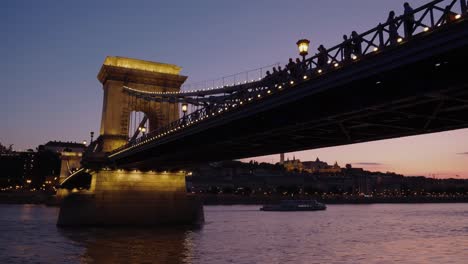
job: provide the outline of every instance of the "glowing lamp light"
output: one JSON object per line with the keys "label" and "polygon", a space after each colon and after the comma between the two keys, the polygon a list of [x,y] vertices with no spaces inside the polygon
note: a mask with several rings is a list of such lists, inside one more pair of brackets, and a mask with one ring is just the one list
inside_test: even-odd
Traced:
{"label": "glowing lamp light", "polygon": [[187,103],[183,103],[182,106],[182,112],[185,114],[188,110],[188,104]]}
{"label": "glowing lamp light", "polygon": [[310,41],[306,39],[302,39],[296,42],[297,45],[299,50],[299,54],[305,59],[305,56],[308,55],[308,52]]}
{"label": "glowing lamp light", "polygon": [[294,81],[290,81],[290,84],[293,85],[294,83]]}
{"label": "glowing lamp light", "polygon": [[404,40],[400,37],[400,38],[397,39],[397,42],[400,43]]}
{"label": "glowing lamp light", "polygon": [[303,78],[304,80],[307,79],[307,75],[304,75]]}
{"label": "glowing lamp light", "polygon": [[424,30],[424,32],[428,32],[429,31],[429,27],[425,27]]}
{"label": "glowing lamp light", "polygon": [[378,48],[376,46],[373,50],[374,52],[378,51]]}
{"label": "glowing lamp light", "polygon": [[318,73],[322,73],[322,70],[320,69],[319,68]]}
{"label": "glowing lamp light", "polygon": [[353,60],[356,60],[357,58],[357,56],[353,54],[352,57]]}
{"label": "glowing lamp light", "polygon": [[460,13],[459,15],[458,13],[455,17],[455,19],[460,19],[461,17]]}
{"label": "glowing lamp light", "polygon": [[84,139],[82,143],[84,144],[82,145],[84,145],[88,144],[87,143],[86,139],[85,141]]}

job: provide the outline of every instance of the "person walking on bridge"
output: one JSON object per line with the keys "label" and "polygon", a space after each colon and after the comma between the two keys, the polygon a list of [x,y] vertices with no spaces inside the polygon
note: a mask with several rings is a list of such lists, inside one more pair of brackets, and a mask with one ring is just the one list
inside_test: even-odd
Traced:
{"label": "person walking on bridge", "polygon": [[278,66],[278,68],[279,74],[278,72],[280,82],[286,81],[288,78],[288,74],[286,69],[282,69],[281,66]]}
{"label": "person walking on bridge", "polygon": [[300,76],[304,74],[306,69],[305,65],[305,61],[302,61],[298,58],[296,58],[296,74],[295,78],[300,78]]}
{"label": "person walking on bridge", "polygon": [[326,67],[328,59],[328,55],[327,51],[322,44],[318,48],[319,53],[318,54],[317,64],[319,68],[323,68]]}
{"label": "person walking on bridge", "polygon": [[389,14],[387,21],[388,25],[389,37],[390,43],[391,45],[395,45],[397,43],[398,35],[397,27],[395,19],[395,13],[394,11],[390,11]]}
{"label": "person walking on bridge", "polygon": [[408,2],[405,2],[404,5],[404,24],[405,38],[408,38],[412,36],[415,22],[414,11],[412,7],[410,6]]}
{"label": "person walking on bridge", "polygon": [[289,72],[291,76],[296,76],[297,74],[296,64],[294,62],[292,58],[289,58],[289,61],[287,65],[286,64],[286,68]]}
{"label": "person walking on bridge", "polygon": [[266,72],[266,76],[263,79],[263,81],[264,85],[271,88],[273,85],[273,76],[269,73],[271,72],[267,70]]}
{"label": "person walking on bridge", "polygon": [[280,74],[276,68],[276,67],[277,66],[273,67],[272,75],[272,79],[275,84],[279,82],[280,80]]}
{"label": "person walking on bridge", "polygon": [[353,51],[353,44],[350,39],[348,39],[347,35],[343,35],[343,48],[342,52],[343,56],[343,61],[348,61],[351,59],[351,55]]}
{"label": "person walking on bridge", "polygon": [[352,45],[352,52],[357,56],[363,55],[362,54],[362,39],[356,31],[352,31],[351,36],[352,42],[351,47]]}

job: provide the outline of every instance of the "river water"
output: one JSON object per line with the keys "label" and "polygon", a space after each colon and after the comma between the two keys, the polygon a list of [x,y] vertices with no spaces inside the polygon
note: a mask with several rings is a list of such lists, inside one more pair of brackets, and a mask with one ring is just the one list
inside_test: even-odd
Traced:
{"label": "river water", "polygon": [[377,204],[373,205],[329,205],[327,211],[307,212],[261,212],[258,206],[205,206],[205,225],[198,229],[108,229],[98,228],[76,229],[60,229],[55,226],[58,208],[35,205],[0,205],[0,263],[217,263],[430,263],[468,263],[468,204]]}

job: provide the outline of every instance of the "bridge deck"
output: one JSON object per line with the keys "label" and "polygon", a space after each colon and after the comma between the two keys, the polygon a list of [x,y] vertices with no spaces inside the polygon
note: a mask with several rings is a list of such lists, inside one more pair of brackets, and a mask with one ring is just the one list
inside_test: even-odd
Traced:
{"label": "bridge deck", "polygon": [[160,140],[149,142],[137,148],[113,156],[109,159],[117,166],[124,167],[155,168],[187,165],[188,161],[192,163],[241,158],[284,152],[334,146],[436,132],[468,127],[468,83],[466,77],[466,58],[468,58],[468,23],[466,20],[457,24],[429,35],[423,36],[359,62],[313,80],[308,81],[279,93],[212,118],[205,120],[194,126],[182,129]]}

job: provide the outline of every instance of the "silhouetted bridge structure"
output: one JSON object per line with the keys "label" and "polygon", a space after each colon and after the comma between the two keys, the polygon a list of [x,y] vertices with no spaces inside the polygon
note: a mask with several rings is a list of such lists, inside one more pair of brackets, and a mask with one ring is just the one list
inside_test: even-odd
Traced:
{"label": "silhouetted bridge structure", "polygon": [[[468,128],[468,85],[466,65],[468,56],[468,31],[467,4],[465,0],[435,0],[409,13],[381,24],[342,43],[272,75],[264,75],[265,69],[242,73],[205,83],[200,87],[179,90],[186,77],[179,75],[179,66],[115,57],[107,58],[98,76],[104,88],[104,103],[100,135],[85,152],[81,170],[64,181],[62,187],[73,186],[74,180],[86,175],[89,180],[88,190],[62,205],[59,221],[60,225],[113,224],[119,225],[194,222],[202,216],[200,207],[185,195],[185,172],[179,170],[199,163],[342,145],[464,128]],[[133,112],[144,113],[137,120]],[[409,22],[414,15],[414,22]]]}
{"label": "silhouetted bridge structure", "polygon": [[[307,69],[301,76],[289,77],[269,85],[262,79],[205,90],[183,91],[176,93],[148,93],[125,87],[126,92],[142,100],[169,101],[202,105],[204,101],[210,104],[117,149],[109,155],[109,161],[118,167],[159,167],[182,166],[192,163],[241,158],[284,152],[348,144],[449,130],[468,127],[468,95],[466,76],[466,60],[468,56],[468,31],[466,15],[462,16],[456,5],[459,1],[449,1],[449,9],[440,5],[446,1],[434,1],[415,10],[416,19],[413,36],[407,37],[402,33],[405,17],[398,17],[393,21],[382,24],[360,35],[362,43],[362,54],[353,54],[351,60],[345,60],[346,42],[327,50],[328,62],[325,67],[318,67],[318,55],[308,58],[304,63]],[[389,29],[391,22],[398,28],[398,36],[392,41]],[[214,94],[219,96],[206,97]]]}

